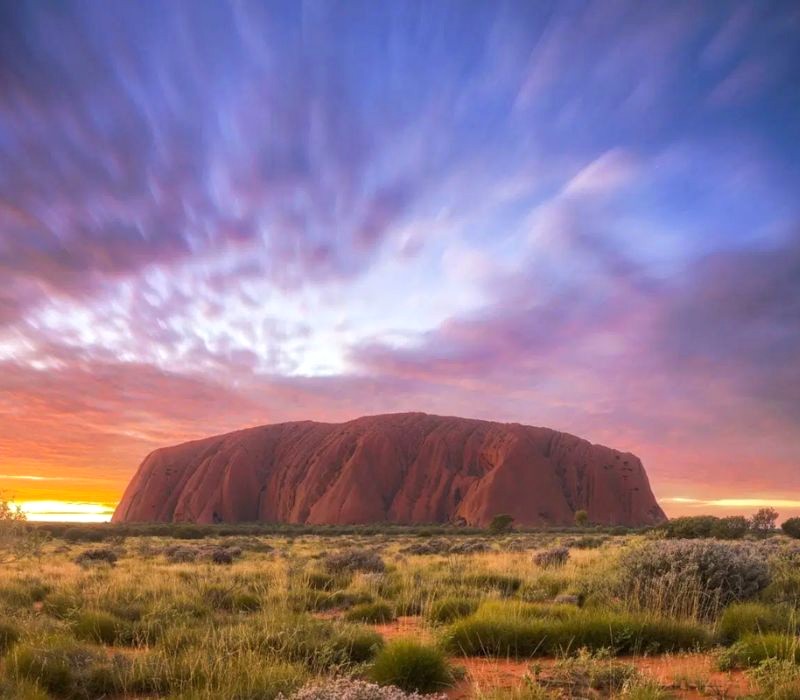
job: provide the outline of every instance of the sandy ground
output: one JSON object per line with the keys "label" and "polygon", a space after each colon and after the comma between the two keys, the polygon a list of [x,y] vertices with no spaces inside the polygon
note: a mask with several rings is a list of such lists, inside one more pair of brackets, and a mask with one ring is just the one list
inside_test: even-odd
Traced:
{"label": "sandy ground", "polygon": [[[713,656],[706,654],[673,654],[650,657],[620,657],[619,660],[635,664],[642,674],[657,680],[664,688],[669,689],[673,697],[682,700],[694,700],[700,698],[738,698],[747,696],[753,692],[747,676],[741,672],[721,672],[716,670]],[[452,662],[466,670],[466,677],[447,693],[449,700],[472,700],[491,690],[513,690],[523,686],[535,663],[545,674],[547,668],[555,663],[555,659],[512,660],[454,657]],[[385,639],[390,640],[403,637],[426,641],[434,639],[432,632],[419,617],[400,617],[395,622],[373,626]]]}

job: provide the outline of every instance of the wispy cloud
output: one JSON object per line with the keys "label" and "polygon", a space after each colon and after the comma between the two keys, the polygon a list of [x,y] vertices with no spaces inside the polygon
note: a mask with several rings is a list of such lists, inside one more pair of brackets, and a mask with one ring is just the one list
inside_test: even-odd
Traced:
{"label": "wispy cloud", "polygon": [[257,423],[304,418],[341,419],[372,412],[418,410],[545,424],[640,453],[660,494],[695,494],[701,507],[725,509],[741,492],[799,494],[800,332],[800,112],[792,91],[800,18],[789,4],[582,3],[579,7],[519,2],[409,2],[399,4],[210,4],[197,8],[67,2],[57,12],[43,3],[6,3],[0,11],[0,329],[0,458],[7,481],[29,498],[106,500],[119,491],[140,459],[155,446]]}

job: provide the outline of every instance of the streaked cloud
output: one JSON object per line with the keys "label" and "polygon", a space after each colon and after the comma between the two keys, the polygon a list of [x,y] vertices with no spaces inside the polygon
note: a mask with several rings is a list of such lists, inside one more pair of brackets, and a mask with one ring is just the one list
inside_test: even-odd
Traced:
{"label": "streaked cloud", "polygon": [[146,451],[160,445],[262,422],[302,419],[340,420],[375,411],[420,410],[548,425],[639,453],[669,507],[729,508],[745,494],[780,493],[787,504],[800,500],[800,366],[800,112],[794,86],[800,16],[792,3],[550,3],[445,2],[214,4],[11,3],[0,9],[0,465],[19,499],[112,502]]}

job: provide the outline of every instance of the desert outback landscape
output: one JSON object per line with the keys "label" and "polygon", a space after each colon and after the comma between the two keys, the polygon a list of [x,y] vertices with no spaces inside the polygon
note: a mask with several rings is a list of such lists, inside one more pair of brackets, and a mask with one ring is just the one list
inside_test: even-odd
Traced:
{"label": "desert outback landscape", "polygon": [[792,0],[0,0],[0,700],[800,700],[800,1]]}

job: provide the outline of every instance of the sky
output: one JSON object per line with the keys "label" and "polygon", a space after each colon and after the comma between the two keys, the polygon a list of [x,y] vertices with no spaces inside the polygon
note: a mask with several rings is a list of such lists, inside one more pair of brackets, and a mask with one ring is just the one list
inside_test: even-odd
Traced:
{"label": "sky", "polygon": [[747,513],[771,503],[784,515],[800,514],[800,9],[796,2],[599,1],[255,2],[0,1],[0,490],[38,519],[106,519],[142,458],[155,447],[252,425],[302,419],[340,421],[367,414],[414,410],[553,427],[639,455],[666,513]]}

